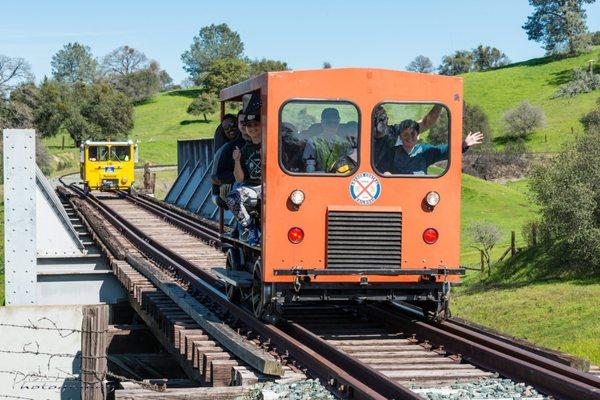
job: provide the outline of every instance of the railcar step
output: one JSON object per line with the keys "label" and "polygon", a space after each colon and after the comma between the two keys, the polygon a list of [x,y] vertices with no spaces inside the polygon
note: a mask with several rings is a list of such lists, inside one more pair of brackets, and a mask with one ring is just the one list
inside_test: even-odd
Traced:
{"label": "railcar step", "polygon": [[217,276],[221,280],[236,287],[247,288],[252,287],[252,274],[244,271],[236,271],[228,270],[224,268],[213,268],[212,270]]}

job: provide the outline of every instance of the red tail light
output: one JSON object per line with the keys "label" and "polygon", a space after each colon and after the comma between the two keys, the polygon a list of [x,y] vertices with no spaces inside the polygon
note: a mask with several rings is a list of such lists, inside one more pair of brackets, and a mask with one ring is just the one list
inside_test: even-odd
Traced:
{"label": "red tail light", "polygon": [[296,244],[300,243],[303,239],[304,237],[304,233],[302,229],[298,227],[292,227],[288,232],[288,239],[291,243]]}
{"label": "red tail light", "polygon": [[436,242],[438,239],[438,232],[436,229],[432,228],[427,228],[423,233],[423,238],[424,242],[428,244],[432,244]]}

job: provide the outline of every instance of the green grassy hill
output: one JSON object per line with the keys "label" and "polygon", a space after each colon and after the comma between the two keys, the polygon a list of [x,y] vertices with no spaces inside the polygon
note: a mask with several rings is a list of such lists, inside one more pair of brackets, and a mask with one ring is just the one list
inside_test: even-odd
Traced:
{"label": "green grassy hill", "polygon": [[592,110],[596,100],[600,94],[600,90],[570,98],[550,98],[560,87],[571,79],[572,68],[588,68],[588,60],[600,58],[600,46],[595,46],[591,52],[575,57],[556,60],[548,57],[529,60],[486,72],[475,72],[464,74],[464,97],[467,102],[481,106],[489,117],[496,138],[502,135],[501,119],[503,112],[515,106],[523,100],[528,100],[533,104],[542,108],[546,116],[547,126],[532,134],[527,142],[528,149],[536,152],[557,151],[571,134],[571,127],[577,134],[583,131],[579,118]]}
{"label": "green grassy hill", "polygon": [[[466,101],[481,106],[488,115],[496,138],[502,135],[501,120],[502,113],[524,100],[542,107],[547,117],[547,126],[531,135],[527,143],[528,149],[539,152],[560,150],[560,144],[568,140],[572,126],[576,132],[582,133],[582,128],[579,118],[593,108],[600,91],[580,95],[570,99],[550,99],[559,87],[570,79],[572,69],[578,67],[587,67],[587,60],[600,58],[600,46],[596,46],[591,52],[575,57],[556,60],[549,58],[538,58],[489,71],[463,74]],[[140,142],[140,155],[142,160],[162,164],[176,162],[176,140],[212,136],[218,122],[218,113],[209,116],[209,122],[186,113],[187,106],[200,93],[198,89],[188,89],[161,93],[135,107],[135,125],[130,137]],[[59,158],[56,163],[63,162],[67,168],[73,169],[73,164],[76,164],[76,150],[72,148],[65,152],[72,154],[66,160],[60,147],[62,139],[61,135],[44,141],[52,154]],[[68,136],[65,144],[73,145]]]}

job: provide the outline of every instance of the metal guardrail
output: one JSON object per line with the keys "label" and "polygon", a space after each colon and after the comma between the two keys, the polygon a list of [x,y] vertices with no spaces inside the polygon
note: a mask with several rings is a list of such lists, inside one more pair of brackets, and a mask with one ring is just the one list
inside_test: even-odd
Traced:
{"label": "metal guardrail", "polygon": [[[209,220],[218,221],[219,215],[219,208],[211,201],[212,191],[211,171],[213,167],[214,150],[213,145],[213,139],[197,139],[195,140],[178,140],[177,144],[178,166],[178,176],[165,198],[165,202],[182,208]],[[224,220],[226,225],[233,226],[233,214],[225,212]]]}

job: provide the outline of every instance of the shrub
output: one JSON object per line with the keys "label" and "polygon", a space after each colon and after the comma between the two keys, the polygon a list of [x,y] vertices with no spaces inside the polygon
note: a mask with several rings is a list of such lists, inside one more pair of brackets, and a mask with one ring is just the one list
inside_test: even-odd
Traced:
{"label": "shrub", "polygon": [[[463,112],[463,138],[470,132],[475,132],[479,131],[485,133],[483,146],[476,146],[471,150],[479,151],[489,149],[491,142],[492,144],[493,135],[489,120],[482,108],[474,104],[472,105],[465,102]],[[428,142],[435,145],[448,143],[448,118],[446,112],[442,112],[438,121],[430,130],[428,134]]]}
{"label": "shrub", "polygon": [[595,45],[600,45],[600,31],[597,31],[591,34],[591,41],[592,45],[597,46]]}
{"label": "shrub", "polygon": [[568,97],[573,97],[583,93],[588,93],[600,87],[600,75],[593,73],[581,68],[577,68],[572,71],[572,80],[567,84],[562,86],[551,98]]}
{"label": "shrub", "polygon": [[36,134],[36,162],[39,167],[45,175],[49,175],[52,172],[51,159],[46,147],[42,141],[39,134]]}
{"label": "shrub", "polygon": [[600,206],[600,138],[600,134],[587,134],[566,145],[565,149],[557,156],[535,167],[531,179],[531,187],[534,198],[540,207],[541,222],[540,233],[557,245],[565,246],[564,256],[568,259],[568,266],[573,270],[600,273]]}
{"label": "shrub", "polygon": [[589,113],[583,116],[580,121],[584,126],[585,132],[591,133],[600,134],[600,97],[597,100],[597,107]]}
{"label": "shrub", "polygon": [[503,115],[502,119],[505,131],[507,136],[514,139],[523,139],[533,132],[534,130],[545,126],[545,116],[541,108],[533,106],[528,100],[521,102],[514,108],[505,112]]}
{"label": "shrub", "polygon": [[530,220],[525,223],[522,228],[522,236],[525,240],[528,246],[532,246],[540,242],[540,238],[539,229],[540,225],[539,221],[535,220]]}

